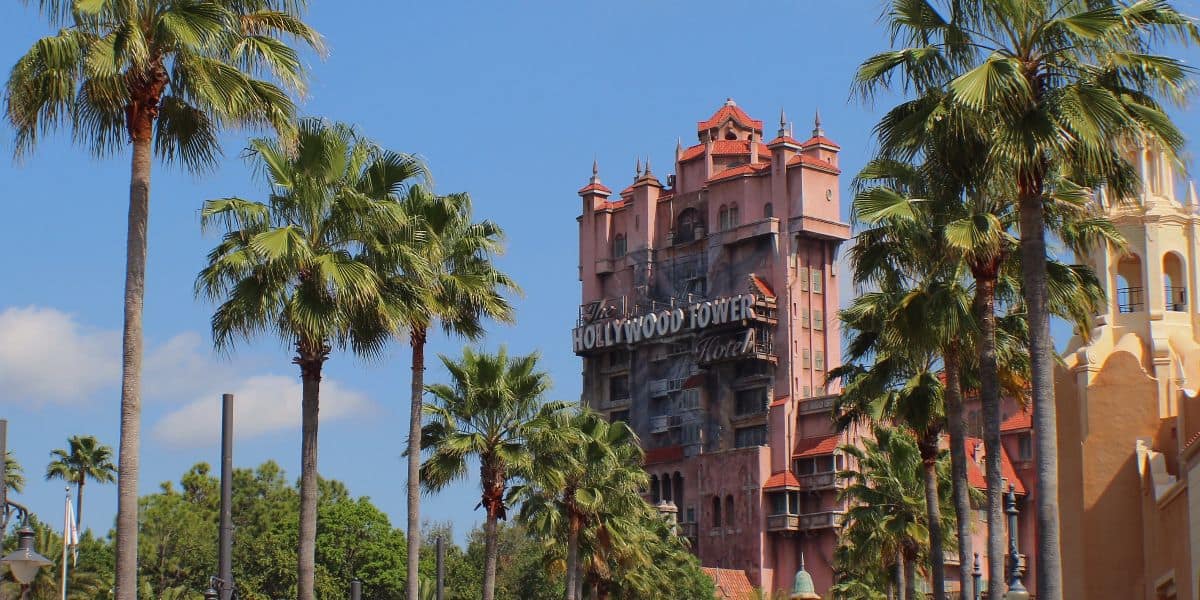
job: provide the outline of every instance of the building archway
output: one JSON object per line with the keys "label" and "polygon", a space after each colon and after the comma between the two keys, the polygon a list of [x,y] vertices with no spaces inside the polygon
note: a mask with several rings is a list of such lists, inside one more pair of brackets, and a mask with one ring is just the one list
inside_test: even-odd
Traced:
{"label": "building archway", "polygon": [[1163,257],[1163,264],[1164,302],[1166,310],[1171,311],[1186,312],[1188,308],[1188,293],[1186,279],[1187,272],[1184,259],[1176,252],[1167,252]]}
{"label": "building archway", "polygon": [[1122,257],[1118,263],[1116,279],[1116,292],[1115,299],[1119,313],[1130,313],[1145,310],[1145,293],[1143,280],[1141,259],[1135,254],[1129,254]]}

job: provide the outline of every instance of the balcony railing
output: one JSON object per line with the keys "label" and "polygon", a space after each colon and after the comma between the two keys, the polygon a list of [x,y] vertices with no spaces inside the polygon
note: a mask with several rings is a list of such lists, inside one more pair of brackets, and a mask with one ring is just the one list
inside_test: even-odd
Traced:
{"label": "balcony railing", "polygon": [[776,514],[767,516],[767,527],[768,531],[799,531],[801,515],[793,514]]}
{"label": "balcony railing", "polygon": [[1183,312],[1187,311],[1187,287],[1169,286],[1164,287],[1165,297],[1165,306],[1167,311]]}
{"label": "balcony railing", "polygon": [[1119,313],[1130,313],[1143,310],[1145,309],[1144,290],[1140,287],[1117,288],[1117,302]]}
{"label": "balcony railing", "polygon": [[800,403],[799,410],[801,414],[810,414],[823,412],[827,413],[832,410],[834,402],[834,396],[823,396],[804,400]]}
{"label": "balcony railing", "polygon": [[682,423],[681,417],[676,415],[660,415],[650,417],[650,429],[652,433],[664,433],[670,429],[680,427]]}
{"label": "balcony railing", "polygon": [[841,520],[844,515],[844,511],[827,511],[822,512],[803,514],[776,514],[767,516],[767,531],[807,531],[836,528],[841,526]]}
{"label": "balcony railing", "polygon": [[681,378],[675,379],[662,379],[650,381],[649,386],[650,393],[652,397],[660,397],[665,396],[672,392],[681,390],[685,380]]}

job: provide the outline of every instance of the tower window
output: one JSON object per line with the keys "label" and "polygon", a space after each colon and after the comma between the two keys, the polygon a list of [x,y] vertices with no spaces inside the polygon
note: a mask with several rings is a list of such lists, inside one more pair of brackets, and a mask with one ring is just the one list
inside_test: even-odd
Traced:
{"label": "tower window", "polygon": [[721,499],[719,495],[714,495],[711,500],[712,512],[712,528],[718,528],[721,526]]}
{"label": "tower window", "polygon": [[811,287],[813,293],[822,293],[823,279],[823,270],[814,268],[811,271]]}
{"label": "tower window", "polygon": [[725,522],[727,527],[733,527],[735,519],[734,508],[734,501],[732,495],[727,495],[725,501]]}
{"label": "tower window", "polygon": [[729,221],[728,226],[732,228],[733,227],[737,227],[740,223],[739,212],[738,205],[735,203],[730,205],[729,210]]}
{"label": "tower window", "polygon": [[1174,252],[1168,252],[1163,258],[1164,293],[1165,309],[1169,311],[1186,312],[1188,303],[1184,264],[1182,258]]}
{"label": "tower window", "polygon": [[822,331],[824,323],[823,316],[823,312],[818,309],[814,309],[813,313],[812,322],[812,328],[817,331]]}
{"label": "tower window", "polygon": [[718,212],[718,221],[720,230],[725,230],[729,228],[730,224],[728,207],[725,205],[720,205]]}
{"label": "tower window", "polygon": [[624,234],[619,234],[614,238],[613,249],[614,258],[620,258],[625,256],[627,252],[627,241]]}

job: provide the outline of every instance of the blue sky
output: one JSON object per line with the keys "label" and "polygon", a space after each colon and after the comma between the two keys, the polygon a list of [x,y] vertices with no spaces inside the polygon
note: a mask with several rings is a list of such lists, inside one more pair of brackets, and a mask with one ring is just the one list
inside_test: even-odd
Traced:
{"label": "blue sky", "polygon": [[[850,76],[860,60],[885,46],[877,2],[683,2],[314,2],[309,21],[328,38],[329,57],[312,62],[312,85],[303,112],[351,122],[388,147],[420,154],[428,161],[440,192],[471,192],[480,215],[498,221],[509,233],[509,251],[500,262],[525,288],[515,327],[493,327],[487,345],[508,344],[514,352],[541,350],[558,399],[578,399],[580,362],[570,353],[569,336],[579,298],[575,217],[594,156],[604,182],[618,189],[632,179],[636,156],[649,156],[660,176],[670,170],[677,136],[693,144],[696,126],[730,97],[773,130],[782,106],[799,134],[807,132],[818,106],[828,135],[843,145],[844,187],[873,150],[870,133],[880,111],[849,98]],[[35,511],[53,519],[61,508],[61,487],[40,480],[49,451],[74,433],[93,434],[116,446],[119,358],[128,154],[95,161],[61,135],[49,138],[22,164],[0,159],[6,247],[0,298],[0,414],[9,419],[9,445],[30,477],[24,499]],[[225,158],[214,172],[195,176],[156,166],[153,181],[145,329],[147,338],[141,488],[147,494],[200,460],[217,464],[218,394],[239,392],[237,466],[253,466],[271,457],[298,476],[298,376],[287,348],[271,340],[238,348],[231,357],[213,354],[207,327],[211,306],[192,297],[192,281],[214,239],[200,233],[197,211],[204,199],[233,195],[262,197],[239,155],[247,133],[234,131],[224,137]],[[404,516],[402,448],[405,436],[409,353],[399,343],[384,359],[369,365],[340,352],[328,362],[320,446],[320,472],[371,498],[400,525]],[[45,29],[35,10],[11,1],[0,6],[0,64],[11,64]],[[425,517],[455,522],[460,534],[480,520],[472,480],[424,502]],[[115,486],[89,486],[85,510],[88,527],[107,531],[115,513]],[[1200,113],[1193,109],[1176,114],[1190,139],[1200,138]],[[429,353],[457,353],[463,342],[435,337]],[[0,124],[0,154],[11,154],[11,130]],[[1180,7],[1200,15],[1200,0],[1181,0]],[[1200,50],[1183,52],[1190,64],[1200,63]],[[443,375],[433,364],[431,381]]]}

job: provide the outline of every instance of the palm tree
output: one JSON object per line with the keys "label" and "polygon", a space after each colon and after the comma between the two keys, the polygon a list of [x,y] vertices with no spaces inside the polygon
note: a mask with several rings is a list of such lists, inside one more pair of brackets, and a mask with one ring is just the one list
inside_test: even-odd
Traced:
{"label": "palm tree", "polygon": [[7,488],[18,493],[22,492],[25,482],[23,467],[19,463],[12,452],[8,452],[5,457],[5,483]]}
{"label": "palm tree", "polygon": [[349,348],[356,354],[369,359],[379,355],[396,323],[382,290],[382,281],[365,256],[366,249],[389,232],[409,226],[398,197],[411,179],[424,174],[424,167],[412,156],[381,150],[346,126],[309,118],[299,123],[296,139],[252,139],[247,154],[255,169],[265,174],[271,192],[267,203],[229,197],[205,202],[201,215],[203,227],[220,226],[225,232],[221,242],[209,253],[207,266],[197,275],[196,293],[220,303],[212,318],[213,339],[218,349],[231,349],[235,342],[269,332],[296,349],[293,361],[299,368],[303,385],[300,514],[298,561],[299,600],[313,600],[317,494],[317,439],[320,384],[323,366],[333,348]]}
{"label": "palm tree", "polygon": [[[503,294],[520,291],[514,281],[493,264],[493,258],[503,252],[503,231],[492,221],[473,221],[471,197],[465,193],[437,196],[423,186],[412,186],[403,200],[406,212],[417,218],[425,237],[416,245],[408,236],[396,236],[378,251],[382,272],[390,272],[385,288],[395,302],[403,307],[403,324],[407,331],[412,351],[407,493],[408,511],[408,596],[416,597],[421,538],[419,469],[420,465],[422,398],[424,388],[425,348],[430,328],[438,324],[445,333],[476,340],[483,336],[485,319],[512,323],[514,312]],[[422,264],[415,268],[411,264],[414,254]]]}
{"label": "palm tree", "polygon": [[432,421],[423,427],[422,445],[429,453],[421,467],[420,477],[425,489],[436,492],[452,482],[466,477],[470,459],[479,460],[482,507],[486,510],[483,600],[494,600],[496,578],[498,521],[507,518],[506,496],[510,482],[517,478],[530,478],[536,467],[533,448],[545,436],[555,434],[549,426],[555,422],[555,415],[566,409],[566,403],[543,401],[543,396],[550,386],[549,374],[538,369],[538,354],[510,357],[504,347],[495,355],[466,348],[460,361],[440,354],[440,359],[449,373],[451,383],[429,385],[426,390],[433,396],[434,403],[423,408]]}
{"label": "palm tree", "polygon": [[[1046,196],[1055,191],[1057,173],[1108,185],[1117,199],[1131,195],[1134,178],[1119,146],[1150,135],[1173,154],[1182,146],[1182,136],[1161,107],[1160,100],[1181,101],[1190,89],[1189,75],[1194,71],[1178,60],[1153,54],[1156,45],[1168,36],[1200,42],[1200,28],[1165,0],[1143,0],[1129,4],[1112,1],[1038,0],[1028,2],[940,0],[893,0],[885,18],[897,49],[875,55],[861,64],[855,83],[866,94],[888,87],[897,76],[904,86],[920,93],[936,90],[948,92],[953,102],[974,111],[986,122],[990,162],[1005,169],[1016,187],[1024,302],[1029,313],[1031,383],[1038,468],[1038,527],[1037,596],[1046,600],[1059,600],[1062,594],[1058,498],[1056,420],[1053,391],[1053,348],[1050,336],[1045,207]],[[880,133],[883,143],[904,138],[913,122]]]}
{"label": "palm tree", "polygon": [[[901,593],[900,600],[914,600],[919,563],[931,553],[929,529],[932,524],[949,529],[949,522],[930,523],[925,503],[924,464],[917,437],[903,427],[872,426],[872,439],[864,439],[861,446],[847,445],[841,449],[857,463],[857,468],[840,472],[838,476],[848,482],[840,497],[851,502],[843,521],[839,547],[835,554],[838,571],[845,574],[870,574],[865,579],[879,581],[892,580]],[[949,477],[947,455],[943,451],[935,461],[938,477],[943,480]],[[948,504],[950,499],[943,493],[938,503]],[[949,521],[949,510],[941,519]],[[846,592],[853,586],[844,585]],[[851,578],[843,577],[843,583]]]}
{"label": "palm tree", "polygon": [[77,492],[76,529],[82,531],[83,490],[86,480],[90,479],[98,483],[112,483],[116,477],[116,468],[112,461],[113,449],[102,444],[93,436],[72,436],[68,441],[68,450],[56,449],[51,452],[52,460],[47,467],[45,476],[46,480],[58,479],[74,484]]}
{"label": "palm tree", "polygon": [[580,538],[586,528],[601,524],[603,517],[614,512],[628,512],[645,503],[639,492],[649,481],[641,465],[643,455],[635,433],[623,422],[609,422],[595,412],[586,411],[571,415],[562,415],[555,427],[559,432],[535,447],[538,468],[527,484],[514,487],[513,496],[522,502],[519,517],[530,529],[546,536],[566,540],[566,600],[577,600],[578,587]]}
{"label": "palm tree", "polygon": [[97,156],[112,154],[132,146],[126,257],[118,491],[116,600],[133,600],[136,594],[138,446],[140,442],[140,381],[143,340],[142,322],[152,154],[196,173],[215,164],[220,153],[218,135],[221,128],[268,125],[287,132],[295,109],[286,92],[304,90],[304,65],[289,40],[321,50],[321,37],[300,19],[304,0],[150,0],[141,2],[38,0],[40,11],[59,32],[39,40],[14,65],[6,86],[6,114],[16,130],[16,152],[19,157],[31,152],[42,136],[66,123],[76,139]]}

